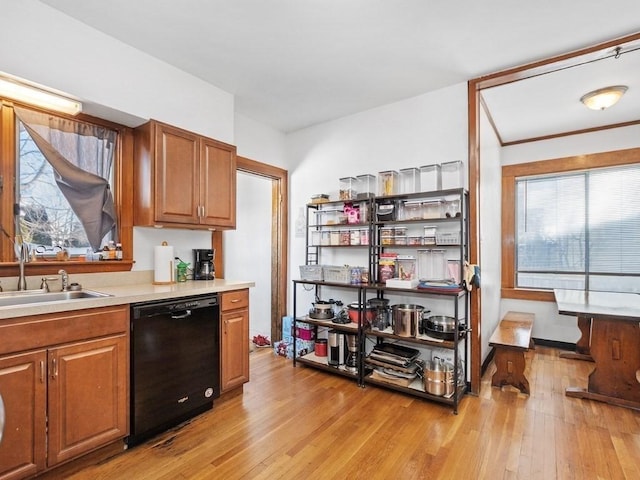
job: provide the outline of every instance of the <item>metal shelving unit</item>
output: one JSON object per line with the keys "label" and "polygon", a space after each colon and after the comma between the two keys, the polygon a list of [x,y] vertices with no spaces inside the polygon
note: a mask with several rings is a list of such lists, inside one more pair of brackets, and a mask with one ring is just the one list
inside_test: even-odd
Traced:
{"label": "metal shelving unit", "polygon": [[[317,357],[313,352],[296,358],[294,336],[294,366],[298,363],[355,379],[360,386],[375,385],[451,406],[456,414],[460,400],[468,390],[469,326],[469,293],[463,283],[463,266],[468,257],[469,207],[468,193],[463,189],[450,189],[441,191],[379,197],[352,202],[366,202],[369,214],[366,221],[354,223],[326,222],[318,221],[324,211],[336,210],[347,201],[337,201],[307,205],[306,265],[320,265],[323,250],[337,248],[366,248],[369,273],[369,283],[354,284],[314,279],[293,280],[294,288],[293,296],[294,324],[304,322],[313,326],[317,333],[318,328],[330,328],[358,336],[358,363],[357,374],[342,368],[328,365],[324,357]],[[390,295],[405,295],[451,301],[457,335],[451,341],[430,339],[423,336],[409,337],[396,335],[388,331],[378,331],[364,321],[364,310],[359,310],[359,322],[350,324],[337,324],[327,320],[317,320],[299,312],[298,289],[304,286],[306,290],[312,289],[318,299],[324,287],[355,290],[359,305],[366,305],[367,293],[374,293],[376,298],[384,298]],[[443,348],[453,352],[455,388],[452,395],[448,397],[432,395],[424,390],[422,379],[418,378],[407,387],[370,377],[371,370],[365,366],[367,338],[375,343],[394,342],[426,348]],[[408,251],[425,248],[445,249],[458,260],[460,281],[456,288],[391,288],[380,282],[378,267],[381,256],[385,251],[394,250]],[[444,198],[456,196],[460,199],[460,215],[447,218],[410,219],[376,219],[376,205],[382,202],[406,202]],[[397,226],[446,225],[457,227],[460,241],[455,243],[424,245],[402,245],[382,242],[381,229],[391,225]],[[325,245],[319,236],[346,227],[368,229],[368,245],[352,245],[336,244],[330,240]],[[316,221],[309,221],[313,215]]]}

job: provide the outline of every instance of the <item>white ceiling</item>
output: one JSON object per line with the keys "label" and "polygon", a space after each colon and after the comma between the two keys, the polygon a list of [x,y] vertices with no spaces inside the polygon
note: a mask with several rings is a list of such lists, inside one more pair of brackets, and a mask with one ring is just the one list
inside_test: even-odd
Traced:
{"label": "white ceiling", "polygon": [[[236,112],[287,133],[292,131],[448,86],[480,76],[582,48],[640,31],[640,2],[636,0],[611,0],[605,4],[600,0],[519,2],[511,0],[286,0],[67,0],[40,0],[45,3],[121,41],[177,67],[235,95]],[[538,135],[553,130],[546,101],[572,111],[571,118],[559,115],[575,129],[575,115],[585,114],[578,100],[586,91],[612,84],[624,83],[630,87],[625,97],[639,101],[624,114],[638,117],[640,110],[640,72],[637,58],[630,73],[618,75],[610,68],[606,80],[598,79],[588,65],[580,72],[550,75],[526,81],[536,90],[533,96],[513,86],[484,92],[503,142],[531,136],[532,123]],[[607,111],[589,113],[609,115],[627,109],[622,102]],[[535,99],[531,105],[520,103],[527,98]],[[579,73],[579,81],[570,74]]]}

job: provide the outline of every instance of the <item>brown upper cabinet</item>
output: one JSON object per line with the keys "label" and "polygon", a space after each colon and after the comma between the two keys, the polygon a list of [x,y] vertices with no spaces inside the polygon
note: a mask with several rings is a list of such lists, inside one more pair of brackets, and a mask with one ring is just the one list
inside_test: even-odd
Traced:
{"label": "brown upper cabinet", "polygon": [[236,147],[172,126],[153,120],[135,129],[134,196],[134,224],[140,226],[152,226],[157,225],[180,228],[210,228],[233,229],[236,223]]}

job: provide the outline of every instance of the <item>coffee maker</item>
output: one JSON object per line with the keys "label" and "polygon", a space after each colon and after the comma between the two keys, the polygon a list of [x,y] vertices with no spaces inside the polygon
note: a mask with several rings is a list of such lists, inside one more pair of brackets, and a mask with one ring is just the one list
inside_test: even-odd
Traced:
{"label": "coffee maker", "polygon": [[211,249],[193,249],[194,261],[194,280],[213,280],[215,277],[215,268],[214,266],[215,250]]}

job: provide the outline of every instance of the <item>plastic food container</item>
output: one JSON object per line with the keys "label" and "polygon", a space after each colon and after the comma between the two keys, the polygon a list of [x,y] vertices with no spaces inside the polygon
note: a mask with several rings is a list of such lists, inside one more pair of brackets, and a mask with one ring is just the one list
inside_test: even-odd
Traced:
{"label": "plastic food container", "polygon": [[404,220],[418,220],[423,219],[423,202],[419,201],[408,201],[404,203]]}
{"label": "plastic food container", "polygon": [[364,175],[356,176],[357,184],[357,198],[369,198],[375,196],[376,188],[376,175],[366,174]]}
{"label": "plastic food container", "polygon": [[356,199],[357,195],[357,179],[354,177],[344,177],[339,180],[340,184],[339,197],[340,200],[349,200]]}
{"label": "plastic food container", "polygon": [[340,233],[338,230],[334,230],[330,232],[330,245],[331,245],[335,246],[340,244]]}
{"label": "plastic food container", "polygon": [[463,188],[465,182],[463,165],[463,161],[452,161],[452,162],[441,163],[441,187],[443,190],[450,189]]}
{"label": "plastic food container", "polygon": [[422,206],[423,218],[426,219],[437,219],[442,218],[442,200],[435,200],[423,202]]}
{"label": "plastic food container", "polygon": [[398,172],[396,171],[390,170],[388,171],[379,172],[378,177],[378,195],[383,196],[394,195],[398,193]]}
{"label": "plastic food container", "polygon": [[420,192],[420,172],[418,168],[408,168],[404,169],[401,169],[399,174],[400,180],[400,193],[404,194],[408,194]]}
{"label": "plastic food container", "polygon": [[440,165],[436,164],[428,165],[420,167],[420,182],[422,191],[427,192],[432,191],[436,191],[441,190],[441,169]]}
{"label": "plastic food container", "polygon": [[380,229],[380,234],[381,238],[390,238],[394,236],[395,236],[395,228],[391,227],[385,227]]}

